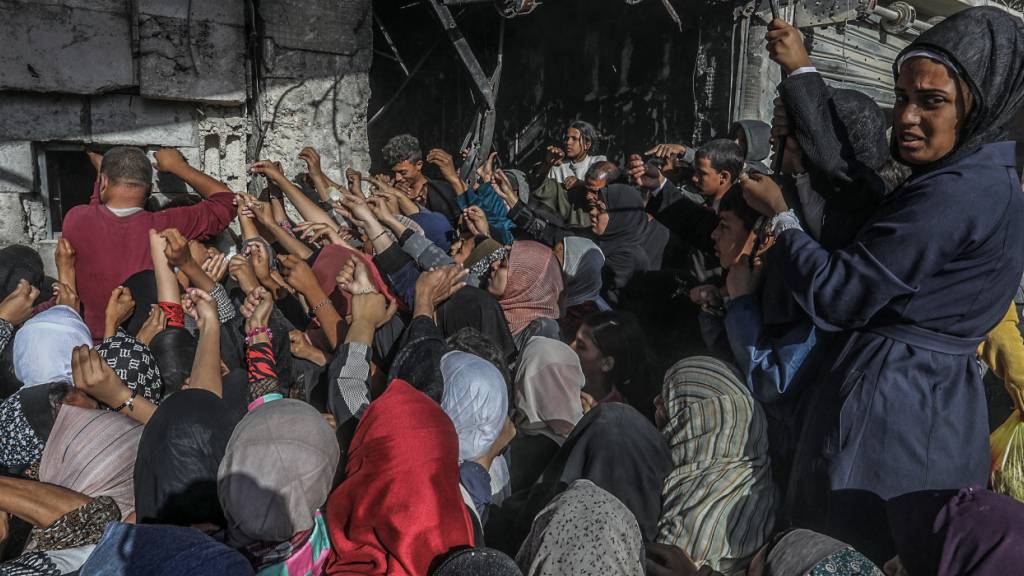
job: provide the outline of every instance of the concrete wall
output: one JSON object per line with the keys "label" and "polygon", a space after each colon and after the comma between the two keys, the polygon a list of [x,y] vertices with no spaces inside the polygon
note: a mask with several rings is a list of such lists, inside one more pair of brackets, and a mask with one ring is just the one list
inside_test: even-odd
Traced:
{"label": "concrete wall", "polygon": [[[189,162],[225,182],[231,190],[242,191],[251,186],[247,166],[262,156],[284,161],[288,174],[297,178],[303,166],[296,158],[303,145],[318,146],[330,175],[337,177],[348,164],[367,169],[366,104],[369,97],[368,73],[372,48],[370,0],[263,0],[255,13],[246,0],[191,1],[185,0],[0,0],[0,33],[5,47],[0,52],[0,246],[17,243],[34,245],[50,262],[54,243],[48,225],[48,203],[40,182],[37,153],[53,144],[137,145],[152,151],[161,146],[179,147]],[[153,188],[162,201],[187,192],[183,182],[156,177]]]}

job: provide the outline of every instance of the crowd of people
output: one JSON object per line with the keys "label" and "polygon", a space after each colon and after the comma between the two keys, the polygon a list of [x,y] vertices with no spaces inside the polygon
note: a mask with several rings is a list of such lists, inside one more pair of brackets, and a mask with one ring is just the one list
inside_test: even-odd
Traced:
{"label": "crowd of people", "polygon": [[[155,169],[181,178],[199,197],[156,211],[149,204],[154,165],[141,149],[122,146],[89,156],[98,171],[92,199],[68,211],[55,256],[57,279],[46,278],[40,256],[24,245],[0,250],[0,576],[213,574],[316,576],[324,574],[760,576],[1013,574],[1024,562],[1024,505],[992,485],[984,368],[1003,379],[1019,419],[1024,351],[1015,301],[1024,273],[1024,198],[1007,127],[1024,103],[1024,22],[996,8],[970,8],[923,32],[893,63],[896,98],[891,127],[879,105],[858,91],[829,87],[811,63],[798,29],[776,19],[767,33],[767,52],[785,71],[772,123],[740,121],[724,137],[695,146],[666,143],[608,160],[593,125],[575,120],[538,166],[500,169],[496,153],[465,179],[452,154],[398,134],[379,151],[391,174],[365,175],[350,168],[332,181],[314,148],[301,151],[308,173],[292,180],[273,159],[256,162],[250,170],[265,186],[259,195],[237,194],[192,166],[173,148],[155,152]],[[682,318],[699,342],[665,341],[665,326]]]}

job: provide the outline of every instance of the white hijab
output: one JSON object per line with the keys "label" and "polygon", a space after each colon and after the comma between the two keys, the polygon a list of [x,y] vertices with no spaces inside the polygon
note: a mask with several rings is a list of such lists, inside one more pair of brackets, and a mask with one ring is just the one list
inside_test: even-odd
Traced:
{"label": "white hijab", "polygon": [[65,305],[57,305],[29,319],[16,333],[13,345],[13,362],[16,377],[27,387],[57,382],[73,383],[71,367],[72,352],[75,347],[83,345],[92,346],[92,340],[90,331],[77,312]]}

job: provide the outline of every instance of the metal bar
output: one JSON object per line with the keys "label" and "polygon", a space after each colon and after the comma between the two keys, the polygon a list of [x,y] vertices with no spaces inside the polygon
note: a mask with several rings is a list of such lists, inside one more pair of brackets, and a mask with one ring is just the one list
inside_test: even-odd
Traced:
{"label": "metal bar", "polygon": [[488,107],[494,109],[495,103],[489,80],[460,30],[447,6],[441,4],[439,0],[426,0],[437,15],[448,34],[451,42],[458,53],[471,77],[478,92]]}
{"label": "metal bar", "polygon": [[[884,20],[893,23],[897,22],[903,17],[900,13],[885,7],[878,6],[876,5],[872,10],[872,12]],[[931,28],[933,25],[927,22],[916,19],[910,23],[911,27],[920,32],[923,32]]]}
{"label": "metal bar", "polygon": [[381,31],[395,59],[399,64],[406,76],[406,77],[410,76],[410,72],[399,52],[389,32],[380,19],[376,11],[374,11],[373,17],[375,22]]}

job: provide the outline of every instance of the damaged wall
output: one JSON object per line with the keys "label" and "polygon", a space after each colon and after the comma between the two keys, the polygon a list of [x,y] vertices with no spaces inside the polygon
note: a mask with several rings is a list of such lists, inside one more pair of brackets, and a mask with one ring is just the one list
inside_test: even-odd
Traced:
{"label": "damaged wall", "polygon": [[[55,241],[44,165],[48,151],[81,149],[82,145],[137,145],[151,152],[164,145],[179,148],[191,164],[225,182],[233,191],[243,191],[251,184],[246,167],[260,156],[284,161],[288,175],[300,180],[297,152],[305,145],[317,146],[332,177],[340,176],[339,168],[352,164],[362,168],[367,166],[366,103],[369,97],[368,73],[372,49],[370,0],[349,0],[345,2],[284,0],[196,2],[185,0],[0,0],[0,32],[6,47],[0,54],[0,246],[14,243],[31,244],[43,254],[51,270]],[[187,191],[182,181],[157,174],[153,184],[158,200],[165,202]]]}

